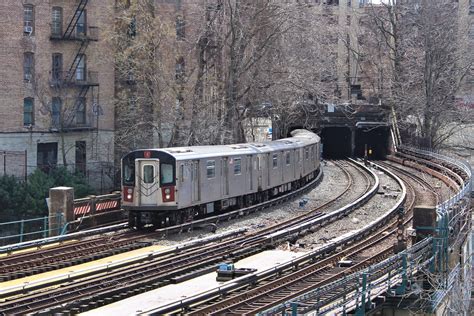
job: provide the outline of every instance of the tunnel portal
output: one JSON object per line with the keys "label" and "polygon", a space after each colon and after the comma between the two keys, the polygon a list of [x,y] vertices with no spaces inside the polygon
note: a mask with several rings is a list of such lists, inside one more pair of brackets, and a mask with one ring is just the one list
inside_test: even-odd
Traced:
{"label": "tunnel portal", "polygon": [[323,146],[323,159],[339,159],[351,156],[352,151],[351,148],[351,132],[350,128],[346,127],[327,127],[322,130],[321,135],[322,142]]}
{"label": "tunnel portal", "polygon": [[363,125],[359,127],[326,127],[322,129],[321,136],[323,147],[323,159],[339,159],[347,157],[358,157],[363,158],[367,150],[368,159],[385,159],[389,149],[390,129],[386,126],[368,127]]}

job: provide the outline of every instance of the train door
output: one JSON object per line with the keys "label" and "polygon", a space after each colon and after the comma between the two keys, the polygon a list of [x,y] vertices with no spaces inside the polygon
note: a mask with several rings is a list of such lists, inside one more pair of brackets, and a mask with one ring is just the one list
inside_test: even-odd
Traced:
{"label": "train door", "polygon": [[229,194],[229,187],[228,170],[229,166],[228,165],[228,157],[223,157],[221,161],[222,165],[221,167],[222,177],[222,191],[224,196],[230,195]]}
{"label": "train door", "polygon": [[261,163],[262,163],[260,155],[257,155],[257,159],[256,163],[257,165],[256,169],[257,169],[258,178],[257,180],[258,184],[257,188],[258,190],[262,190],[262,167]]}
{"label": "train door", "polygon": [[297,179],[297,172],[298,158],[298,153],[297,149],[294,149],[293,152],[293,179]]}
{"label": "train door", "polygon": [[139,171],[137,174],[139,186],[139,200],[141,205],[158,205],[160,201],[159,186],[159,159],[152,160],[148,159],[147,160],[137,159],[138,163]]}
{"label": "train door", "polygon": [[253,156],[249,155],[247,157],[247,173],[249,181],[249,190],[253,191],[253,164],[252,157]]}
{"label": "train door", "polygon": [[191,201],[194,202],[198,202],[200,199],[200,174],[199,161],[195,160],[191,162],[191,184],[192,188],[191,193]]}
{"label": "train door", "polygon": [[268,154],[267,152],[267,163],[266,161],[267,166],[266,170],[267,174],[268,188],[272,187],[271,186],[271,174],[273,167],[273,162],[272,157],[269,152]]}

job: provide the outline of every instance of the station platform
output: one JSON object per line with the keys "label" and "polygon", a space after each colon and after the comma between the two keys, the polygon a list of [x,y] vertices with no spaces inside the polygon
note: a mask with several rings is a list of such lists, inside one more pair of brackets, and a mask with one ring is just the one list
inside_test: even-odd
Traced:
{"label": "station platform", "polygon": [[[217,273],[213,272],[201,276],[181,283],[169,285],[144,293],[80,314],[83,316],[93,316],[112,315],[117,316],[134,315],[138,312],[147,310],[168,304],[220,286],[226,282],[216,282]],[[236,268],[253,268],[260,271],[296,258],[306,253],[302,252],[295,253],[295,252],[280,250],[268,250],[234,263]]]}
{"label": "station platform", "polygon": [[47,272],[0,283],[0,295],[4,296],[15,292],[19,289],[23,289],[33,288],[38,286],[51,284],[51,288],[71,278],[80,278],[104,271],[109,267],[132,261],[154,254],[158,254],[163,251],[170,249],[170,247],[168,247],[157,245],[146,247],[123,253],[107,257],[93,261],[57,270]]}

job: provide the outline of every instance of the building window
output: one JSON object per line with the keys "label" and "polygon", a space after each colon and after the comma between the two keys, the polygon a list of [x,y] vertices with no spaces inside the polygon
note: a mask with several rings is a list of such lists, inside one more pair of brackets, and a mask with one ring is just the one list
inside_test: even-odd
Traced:
{"label": "building window", "polygon": [[25,98],[24,101],[24,123],[23,121],[24,126],[34,125],[34,99],[32,98]]}
{"label": "building window", "polygon": [[241,158],[235,158],[234,161],[234,175],[240,175],[241,173]]}
{"label": "building window", "polygon": [[81,81],[85,81],[86,79],[86,57],[84,54],[80,54],[77,58],[79,59],[76,70],[76,80]]}
{"label": "building window", "polygon": [[272,161],[273,168],[277,168],[278,166],[278,154],[273,154],[273,163]]}
{"label": "building window", "polygon": [[182,16],[178,16],[176,19],[176,36],[178,41],[183,41],[185,38],[185,21],[183,17]]}
{"label": "building window", "polygon": [[52,169],[56,167],[57,163],[58,145],[57,141],[52,143],[37,143],[37,165],[39,169],[48,174]]}
{"label": "building window", "polygon": [[32,5],[24,5],[24,34],[27,35],[31,35],[34,31],[34,9]]}
{"label": "building window", "polygon": [[181,57],[177,60],[176,65],[176,80],[178,83],[182,83],[184,81],[185,75],[185,62],[183,57]]}
{"label": "building window", "polygon": [[215,177],[215,160],[210,160],[206,162],[207,178],[208,179],[216,178]]}
{"label": "building window", "polygon": [[62,54],[58,53],[54,53],[52,56],[52,79],[53,83],[58,83],[61,81],[62,77],[62,68],[63,58]]}
{"label": "building window", "polygon": [[62,8],[60,7],[53,7],[52,10],[52,19],[51,30],[52,36],[59,37],[63,36],[62,35]]}
{"label": "building window", "polygon": [[82,10],[82,12],[78,13],[79,15],[76,26],[76,36],[85,36],[86,34],[86,27],[87,29],[86,22],[86,10]]}
{"label": "building window", "polygon": [[29,52],[25,53],[24,54],[24,78],[25,82],[32,82],[34,73],[34,54]]}
{"label": "building window", "polygon": [[75,144],[75,168],[76,172],[81,174],[84,175],[86,174],[86,142],[84,141],[76,141]]}
{"label": "building window", "polygon": [[76,124],[81,125],[85,125],[86,123],[86,98],[82,97],[77,99],[76,108],[75,119],[76,117]]}
{"label": "building window", "polygon": [[52,107],[51,112],[52,126],[55,128],[59,128],[60,124],[61,112],[62,102],[61,98],[58,97],[54,97],[52,100]]}

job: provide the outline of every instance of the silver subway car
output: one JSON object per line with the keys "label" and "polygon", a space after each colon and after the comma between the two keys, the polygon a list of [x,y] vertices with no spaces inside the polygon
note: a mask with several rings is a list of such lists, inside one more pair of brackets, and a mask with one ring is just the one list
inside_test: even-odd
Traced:
{"label": "silver subway car", "polygon": [[252,205],[265,201],[288,191],[301,187],[315,177],[319,168],[320,146],[320,138],[315,134],[306,130],[296,130],[292,132],[292,137],[269,142],[228,145],[182,147],[158,149],[146,149],[133,151],[122,157],[122,192],[123,208],[129,210],[131,227],[141,228],[146,225],[165,226],[181,223],[212,214]]}

